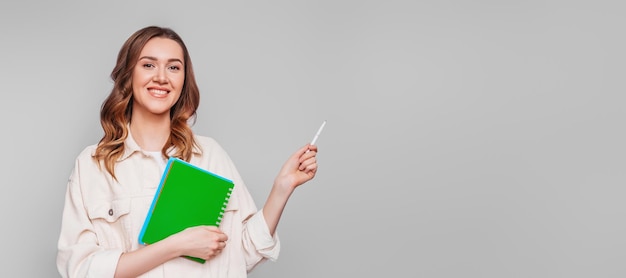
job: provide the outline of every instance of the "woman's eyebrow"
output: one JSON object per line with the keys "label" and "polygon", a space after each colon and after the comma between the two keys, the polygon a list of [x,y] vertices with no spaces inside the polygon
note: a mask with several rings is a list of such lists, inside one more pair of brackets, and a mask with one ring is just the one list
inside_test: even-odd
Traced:
{"label": "woman's eyebrow", "polygon": [[[143,56],[139,58],[139,60],[146,59],[154,61],[155,61],[159,60],[155,57],[151,56]],[[181,62],[179,63],[183,64],[182,60],[181,60],[177,58],[171,58],[166,61],[171,62]]]}

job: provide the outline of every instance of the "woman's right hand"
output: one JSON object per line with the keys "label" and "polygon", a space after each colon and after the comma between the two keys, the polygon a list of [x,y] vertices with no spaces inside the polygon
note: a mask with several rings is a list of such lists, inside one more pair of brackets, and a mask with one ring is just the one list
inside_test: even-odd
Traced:
{"label": "woman's right hand", "polygon": [[220,254],[225,247],[228,236],[225,234],[218,228],[214,226],[198,226],[194,227],[191,227],[171,236],[173,242],[179,249],[182,255],[200,258],[208,260]]}

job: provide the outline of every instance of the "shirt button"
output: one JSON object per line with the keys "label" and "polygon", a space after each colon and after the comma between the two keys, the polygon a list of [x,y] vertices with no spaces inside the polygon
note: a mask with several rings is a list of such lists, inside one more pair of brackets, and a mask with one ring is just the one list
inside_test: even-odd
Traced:
{"label": "shirt button", "polygon": [[113,216],[113,209],[110,209],[108,212],[109,215],[112,216]]}

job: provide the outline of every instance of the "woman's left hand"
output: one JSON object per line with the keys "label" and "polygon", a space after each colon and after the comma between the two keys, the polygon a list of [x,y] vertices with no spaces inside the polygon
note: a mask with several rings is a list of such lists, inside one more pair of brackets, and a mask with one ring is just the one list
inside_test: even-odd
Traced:
{"label": "woman's left hand", "polygon": [[282,167],[275,180],[275,185],[283,186],[293,190],[300,185],[314,178],[318,167],[316,158],[318,147],[314,145],[307,144],[292,154]]}

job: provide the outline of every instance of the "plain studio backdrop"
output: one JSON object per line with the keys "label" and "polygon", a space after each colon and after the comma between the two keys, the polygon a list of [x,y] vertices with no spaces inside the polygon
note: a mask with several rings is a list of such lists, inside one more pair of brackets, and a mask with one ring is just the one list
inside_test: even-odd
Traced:
{"label": "plain studio backdrop", "polygon": [[260,208],[281,165],[293,151],[310,141],[323,120],[329,121],[319,139],[319,170],[317,178],[298,189],[289,202],[278,229],[283,246],[278,261],[261,264],[249,277],[626,277],[626,171],[625,93],[626,5],[623,1],[343,1],[39,1],[5,1],[0,4],[1,68],[2,186],[0,208],[3,213],[1,277],[59,277],[55,263],[65,189],[75,158],[85,146],[96,143],[102,135],[99,119],[100,105],[111,89],[110,73],[122,43],[133,32],[150,24],[174,28],[187,43],[201,91],[201,103],[194,131],[217,139],[232,157]]}

